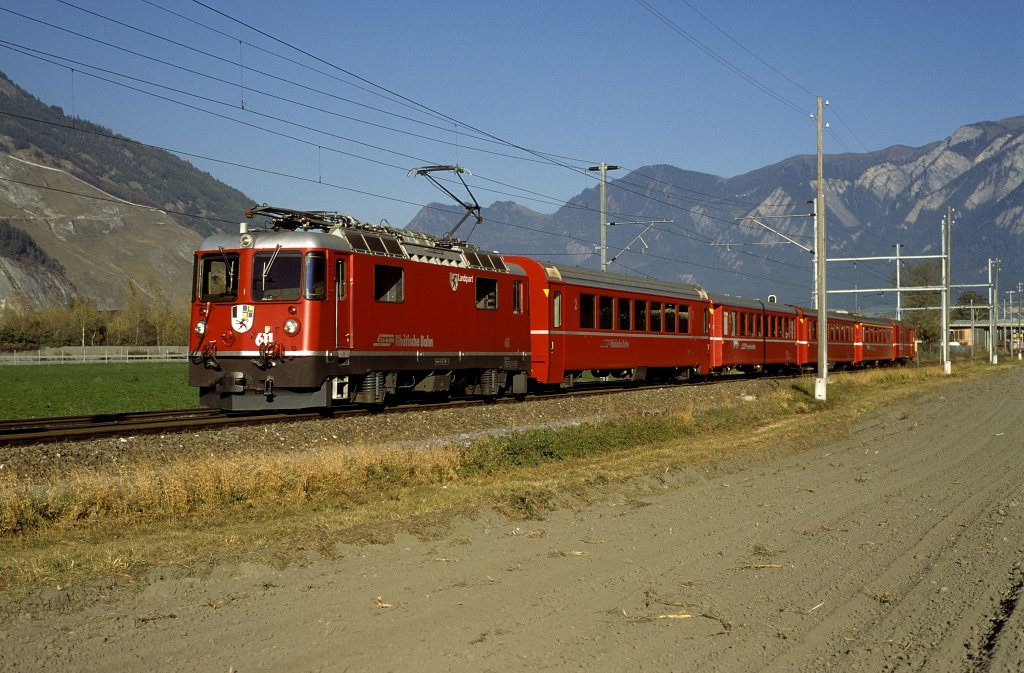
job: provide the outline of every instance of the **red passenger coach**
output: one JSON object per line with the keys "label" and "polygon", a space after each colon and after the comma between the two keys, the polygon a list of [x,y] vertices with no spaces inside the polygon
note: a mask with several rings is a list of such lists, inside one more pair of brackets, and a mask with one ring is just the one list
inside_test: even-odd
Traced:
{"label": "red passenger coach", "polygon": [[797,324],[801,316],[800,311],[792,307],[722,295],[711,295],[711,370],[718,373],[733,367],[749,374],[763,372],[780,373],[798,368]]}
{"label": "red passenger coach", "polygon": [[528,278],[530,291],[532,354],[531,378],[541,385],[572,386],[585,371],[599,377],[609,376],[632,381],[657,380],[685,380],[692,374],[707,374],[709,353],[706,321],[707,295],[701,287],[594,271],[578,267],[546,265],[526,257],[505,257],[505,262],[523,268]]}
{"label": "red passenger coach", "polygon": [[529,323],[523,270],[475,247],[387,227],[375,227],[335,213],[311,213],[264,207],[250,213],[268,223],[267,229],[248,228],[244,222],[238,235],[210,236],[196,253],[192,319],[190,384],[198,387],[203,405],[227,409],[280,409],[330,406],[341,403],[383,404],[387,398],[404,394],[454,393],[492,397],[507,392],[525,395],[530,362]]}
{"label": "red passenger coach", "polygon": [[892,321],[893,337],[892,335],[893,355],[893,361],[899,364],[906,364],[917,358],[917,351],[916,330],[912,327],[897,321]]}
{"label": "red passenger coach", "polygon": [[894,359],[894,328],[894,321],[862,317],[856,322],[855,341],[855,363],[865,365],[883,365],[893,363]]}

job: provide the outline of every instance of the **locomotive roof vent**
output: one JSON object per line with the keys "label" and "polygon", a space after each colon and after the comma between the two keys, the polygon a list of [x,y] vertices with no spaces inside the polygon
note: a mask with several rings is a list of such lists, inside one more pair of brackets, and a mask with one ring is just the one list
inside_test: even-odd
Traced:
{"label": "locomotive roof vent", "polygon": [[[464,268],[476,268],[508,273],[508,268],[498,253],[487,252],[465,242],[451,237],[454,230],[441,237],[426,233],[394,228],[386,225],[374,225],[363,222],[351,216],[328,211],[299,211],[263,205],[254,207],[246,212],[246,217],[252,219],[257,218],[263,221],[264,225],[276,231],[319,230],[344,238],[354,250],[368,254],[406,258],[424,262]],[[248,225],[241,223],[240,232],[251,238]],[[435,170],[442,167],[427,167]]]}

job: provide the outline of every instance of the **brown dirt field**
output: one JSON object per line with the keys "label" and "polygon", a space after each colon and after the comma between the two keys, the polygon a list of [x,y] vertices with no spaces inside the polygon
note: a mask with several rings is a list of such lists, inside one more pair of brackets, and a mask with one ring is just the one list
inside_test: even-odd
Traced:
{"label": "brown dirt field", "polygon": [[73,592],[43,592],[0,632],[0,671],[164,671],[236,673],[255,671],[609,671],[911,671],[1024,671],[1024,608],[1018,605],[1024,578],[1024,432],[1024,370],[1017,368],[977,380],[954,382],[922,397],[879,409],[854,427],[849,439],[796,454],[772,448],[732,463],[659,476],[588,495],[587,502],[569,503],[538,521],[512,521],[492,512],[460,519],[439,539],[425,541],[404,534],[383,545],[338,545],[332,558],[317,557],[281,569],[253,563],[218,567],[199,577],[152,573],[141,589],[83,606],[75,604]]}

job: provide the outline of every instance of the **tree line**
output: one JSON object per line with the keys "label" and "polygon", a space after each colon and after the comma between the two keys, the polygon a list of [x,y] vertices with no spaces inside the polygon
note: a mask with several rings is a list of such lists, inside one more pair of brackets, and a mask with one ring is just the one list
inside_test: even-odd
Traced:
{"label": "tree line", "polygon": [[184,345],[188,344],[189,308],[185,301],[176,303],[163,298],[145,296],[133,287],[129,291],[126,306],[118,310],[102,310],[86,299],[74,299],[68,307],[53,302],[40,306],[27,297],[17,297],[0,308],[0,351],[33,350],[44,347],[79,346],[135,346]]}
{"label": "tree line", "polygon": [[[927,307],[938,307],[941,303],[941,295],[939,291],[910,291],[904,290],[902,305],[904,309],[903,320],[915,326],[919,340],[938,343],[941,339],[941,315],[939,310],[912,310]],[[972,290],[964,290],[951,302],[958,307],[950,310],[950,320],[969,320],[973,317],[980,324],[988,321],[989,313],[986,297]],[[909,264],[902,268],[901,286],[906,287],[936,286],[941,284],[942,273],[941,262],[936,260],[917,264]],[[972,303],[977,308],[970,309]],[[892,280],[895,286],[895,275]]]}

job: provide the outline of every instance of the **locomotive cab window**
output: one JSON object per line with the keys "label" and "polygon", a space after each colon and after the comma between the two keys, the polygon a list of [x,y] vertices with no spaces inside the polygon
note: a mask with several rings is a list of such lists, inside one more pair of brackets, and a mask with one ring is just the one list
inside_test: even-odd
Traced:
{"label": "locomotive cab window", "polygon": [[263,301],[282,300],[293,301],[298,299],[301,293],[302,255],[298,252],[283,252],[279,249],[257,253],[253,258],[253,273],[252,296],[255,301]]}
{"label": "locomotive cab window", "polygon": [[404,301],[404,268],[388,265],[376,265],[374,269],[374,297],[377,302],[400,303]]}
{"label": "locomotive cab window", "polygon": [[200,301],[208,302],[217,301],[233,301],[237,298],[238,284],[238,262],[239,258],[237,253],[228,253],[218,254],[214,253],[205,255],[197,260],[196,271],[197,275],[196,290],[196,295]]}
{"label": "locomotive cab window", "polygon": [[326,299],[326,255],[322,252],[311,252],[306,254],[305,261],[304,290],[304,295],[306,299],[315,300],[322,300]]}
{"label": "locomotive cab window", "polygon": [[497,298],[497,293],[498,283],[496,279],[481,277],[477,277],[475,282],[476,290],[476,306],[478,309],[491,310],[497,310],[498,303]]}

